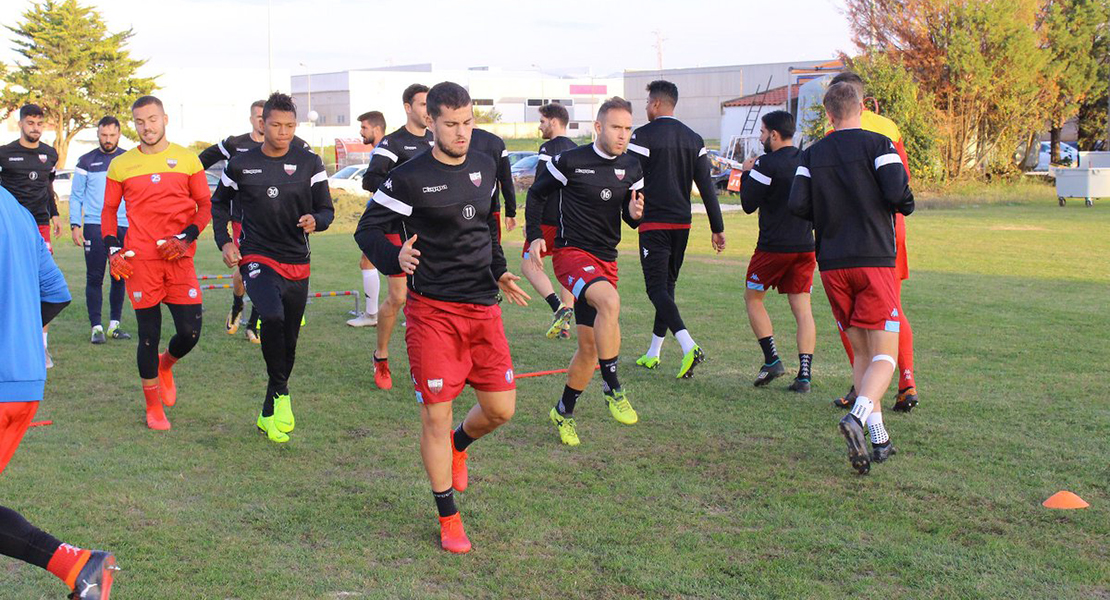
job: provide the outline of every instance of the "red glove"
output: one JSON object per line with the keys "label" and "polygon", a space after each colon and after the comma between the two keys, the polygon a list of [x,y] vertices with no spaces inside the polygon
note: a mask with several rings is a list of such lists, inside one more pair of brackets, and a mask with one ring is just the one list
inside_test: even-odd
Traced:
{"label": "red glove", "polygon": [[184,233],[157,242],[158,246],[158,252],[162,259],[169,261],[175,261],[185,256],[188,249],[188,244],[185,240],[185,235]]}
{"label": "red glove", "polygon": [[133,267],[126,259],[135,255],[133,251],[123,251],[123,249],[118,247],[113,247],[109,249],[109,268],[111,276],[116,280],[127,279],[133,274]]}

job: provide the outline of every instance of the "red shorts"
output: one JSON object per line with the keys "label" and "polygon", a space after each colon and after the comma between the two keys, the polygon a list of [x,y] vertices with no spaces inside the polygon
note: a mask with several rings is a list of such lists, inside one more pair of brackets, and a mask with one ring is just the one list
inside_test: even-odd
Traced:
{"label": "red shorts", "polygon": [[[403,244],[400,234],[390,233],[392,234],[386,234],[387,241],[400,248]],[[402,272],[403,273],[391,275],[388,277],[395,278],[399,278],[403,279],[406,278],[406,274]]]}
{"label": "red shorts", "polygon": [[6,402],[0,403],[0,473],[2,473],[18,447],[38,408],[40,402]]}
{"label": "red shorts", "polygon": [[784,253],[767,252],[756,249],[750,260],[747,273],[747,289],[758,291],[767,291],[776,287],[780,294],[798,294],[811,292],[816,261],[814,252]]}
{"label": "red shorts", "polygon": [[48,251],[53,255],[53,249],[51,241],[51,224],[41,225],[37,226],[38,230],[40,234],[43,238],[46,244]]}
{"label": "red shorts", "polygon": [[239,247],[239,240],[241,236],[242,228],[241,222],[235,221],[231,221],[232,233],[232,240],[237,250]]}
{"label": "red shorts", "polygon": [[561,285],[568,290],[577,298],[581,298],[580,294],[591,284],[599,280],[606,280],[616,287],[618,280],[618,267],[616,262],[604,261],[581,249],[572,247],[564,247],[556,250],[552,260],[554,272]]}
{"label": "red shorts", "polygon": [[171,304],[202,304],[202,296],[196,275],[192,257],[186,257],[172,262],[159,259],[146,260],[130,259],[134,272],[126,281],[126,289],[134,309],[149,308],[163,302]]}
{"label": "red shorts", "polygon": [[407,321],[405,336],[411,372],[417,399],[421,403],[430,404],[453,401],[467,384],[478,391],[497,392],[515,389],[515,380],[510,351],[503,327],[500,305],[489,306],[438,301],[410,292],[404,311]]}
{"label": "red shorts", "polygon": [[904,216],[898,212],[895,216],[896,254],[896,276],[898,280],[905,280],[909,278],[908,259],[906,244],[906,232]]}
{"label": "red shorts", "polygon": [[872,330],[881,330],[896,333],[900,332],[899,303],[895,268],[887,267],[861,267],[821,271],[821,279],[838,326],[842,331],[850,327]]}
{"label": "red shorts", "polygon": [[[541,254],[541,258],[544,258],[553,255],[555,248],[555,242],[557,227],[550,225],[541,225],[542,234],[547,250]],[[522,258],[529,259],[529,245],[526,244],[522,250]]]}

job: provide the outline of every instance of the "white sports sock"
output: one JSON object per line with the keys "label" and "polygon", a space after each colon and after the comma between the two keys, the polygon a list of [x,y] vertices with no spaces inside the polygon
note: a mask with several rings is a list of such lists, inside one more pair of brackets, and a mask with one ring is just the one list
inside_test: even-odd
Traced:
{"label": "white sports sock", "polygon": [[42,334],[44,347],[48,347],[48,332],[44,330]]}
{"label": "white sports sock", "polygon": [[92,327],[92,330],[95,331],[100,330],[98,331],[103,331],[103,329],[102,325],[97,325]]}
{"label": "white sports sock", "polygon": [[110,320],[109,327],[109,329],[113,329],[119,327],[120,323],[119,321],[114,320]]}
{"label": "white sports sock", "polygon": [[861,423],[867,423],[869,418],[872,413],[874,405],[873,401],[864,396],[857,396],[857,398],[851,412]]}
{"label": "white sports sock", "polygon": [[889,440],[889,436],[884,426],[881,412],[872,412],[866,422],[868,428],[870,433],[872,444],[877,445],[886,444]]}
{"label": "white sports sock", "polygon": [[665,338],[653,335],[650,346],[647,352],[647,356],[659,358],[661,353],[661,349]]}
{"label": "white sports sock", "polygon": [[690,352],[696,345],[694,341],[687,330],[684,329],[674,333],[675,337],[680,344],[683,354]]}
{"label": "white sports sock", "polygon": [[364,313],[372,315],[377,315],[379,304],[380,281],[377,269],[363,269],[362,274],[365,298],[365,308]]}

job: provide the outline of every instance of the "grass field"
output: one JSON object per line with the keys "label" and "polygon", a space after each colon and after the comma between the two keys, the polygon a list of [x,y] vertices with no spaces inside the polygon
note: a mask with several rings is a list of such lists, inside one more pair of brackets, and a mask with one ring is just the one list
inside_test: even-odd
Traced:
{"label": "grass field", "polygon": [[[176,369],[181,400],[169,413],[174,430],[160,434],[145,429],[132,342],[89,346],[82,289],[84,268],[76,247],[59,242],[57,256],[76,298],[50,330],[55,361],[39,416],[56,424],[30,430],[2,480],[3,502],[70,543],[113,549],[123,567],[113,599],[555,598],[847,598],[1110,598],[1110,383],[1105,366],[1110,355],[1110,213],[1107,206],[1058,208],[1048,195],[1036,202],[922,210],[908,220],[912,274],[903,299],[915,330],[920,407],[909,415],[888,413],[887,425],[900,454],[862,478],[853,474],[835,425],[841,414],[828,403],[847,388],[849,373],[820,284],[813,291],[819,334],[813,394],[803,397],[750,386],[762,358],[746,322],[742,299],[744,269],[755,240],[756,218],[728,214],[729,252],[711,257],[704,217],[696,225],[679,293],[687,324],[711,358],[691,381],[674,381],[678,344],[668,340],[660,373],[638,370],[632,363],[647,345],[651,316],[630,234],[622,258],[623,377],[642,422],[623,427],[607,416],[596,379],[576,410],[583,446],[562,447],[546,416],[564,382],[559,376],[521,380],[515,420],[471,449],[471,487],[458,501],[476,550],[464,557],[439,550],[435,512],[417,450],[419,424],[400,334],[392,342],[397,387],[389,393],[374,389],[369,357],[374,331],[345,328],[349,301],[320,299],[310,306],[291,386],[299,424],[290,444],[276,447],[252,426],[266,384],[259,348],[221,332],[230,292],[209,291],[202,343]],[[573,346],[542,337],[550,313],[539,299],[529,308],[505,307],[505,321],[518,373],[565,367]],[[348,234],[314,237],[314,290],[358,288],[357,251]],[[61,598],[59,581],[25,564],[0,559],[0,598]],[[783,357],[794,357],[793,327],[784,298],[768,300]],[[1083,511],[1051,512],[1039,504],[1061,488],[1076,492],[1092,505]],[[219,274],[217,254],[208,236],[201,244],[200,271]],[[475,398],[469,390],[458,400],[460,417]],[[516,265],[521,243],[513,242],[507,252]]]}

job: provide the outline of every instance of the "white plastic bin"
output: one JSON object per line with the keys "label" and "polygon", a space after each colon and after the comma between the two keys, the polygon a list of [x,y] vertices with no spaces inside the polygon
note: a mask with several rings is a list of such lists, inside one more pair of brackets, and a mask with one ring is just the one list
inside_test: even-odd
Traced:
{"label": "white plastic bin", "polygon": [[1094,198],[1110,197],[1110,168],[1056,168],[1052,170],[1055,177],[1056,189],[1059,205],[1065,206],[1067,198],[1083,198],[1087,206],[1093,206]]}

